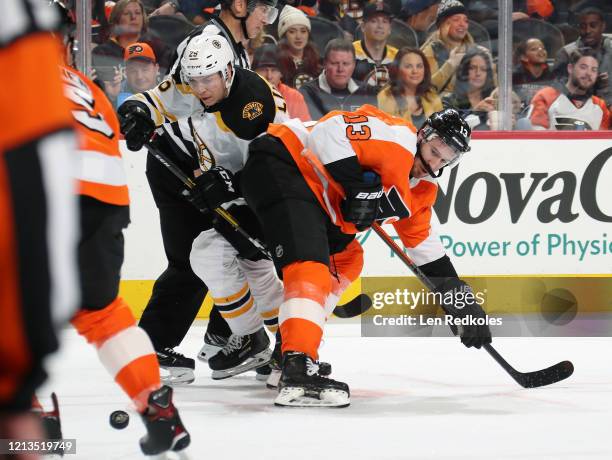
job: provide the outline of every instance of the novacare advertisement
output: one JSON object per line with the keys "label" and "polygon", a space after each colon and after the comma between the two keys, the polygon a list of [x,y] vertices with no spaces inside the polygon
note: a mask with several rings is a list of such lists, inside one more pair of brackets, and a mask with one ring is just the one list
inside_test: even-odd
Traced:
{"label": "novacare advertisement", "polygon": [[[459,273],[463,276],[512,275],[612,275],[612,141],[608,139],[544,140],[499,139],[495,140],[473,140],[472,149],[455,169],[445,172],[439,180],[440,188],[435,208],[438,232]],[[122,276],[122,292],[137,312],[143,308],[150,294],[152,283],[167,267],[159,227],[158,215],[145,177],[146,152],[128,152],[122,145],[130,189],[132,222],[126,233],[126,255]],[[362,275],[366,277],[405,276],[409,274],[406,269],[373,232],[364,232],[358,236],[365,249],[365,265]],[[385,226],[388,233],[395,235],[393,227]]]}

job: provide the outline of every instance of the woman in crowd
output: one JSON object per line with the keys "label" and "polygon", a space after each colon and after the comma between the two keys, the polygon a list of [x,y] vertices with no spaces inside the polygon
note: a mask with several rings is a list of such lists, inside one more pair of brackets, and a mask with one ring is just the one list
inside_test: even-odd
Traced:
{"label": "woman in crowd", "polygon": [[482,130],[489,129],[487,122],[489,117],[489,112],[496,110],[496,101],[491,95],[495,87],[493,68],[490,55],[486,52],[479,48],[470,48],[462,59],[456,71],[456,81],[454,90],[450,95],[443,98],[444,107],[452,107],[460,111],[464,117],[471,114],[477,116],[481,122],[471,129]]}
{"label": "woman in crowd", "polygon": [[279,51],[280,70],[283,76],[283,80],[286,85],[298,89],[305,83],[318,77],[321,71],[320,56],[310,38],[311,25],[309,19],[302,11],[287,5],[282,10],[278,21]]}
{"label": "woman in crowd", "polygon": [[547,63],[548,55],[546,48],[542,41],[538,38],[532,37],[522,42],[517,46],[515,54],[516,66],[513,71],[512,78],[513,89],[517,92],[524,107],[528,106],[536,92],[546,86],[551,86],[554,81],[554,77]]}
{"label": "woman in crowd", "polygon": [[442,103],[441,99],[431,84],[431,71],[426,58],[422,51],[408,47],[403,47],[396,55],[391,70],[391,83],[380,91],[377,98],[379,108],[392,115],[400,117],[410,121],[419,129],[426,119],[433,113],[442,109]]}
{"label": "woman in crowd", "polygon": [[110,28],[110,39],[94,48],[92,52],[92,64],[96,72],[96,77],[103,82],[107,93],[113,102],[117,95],[112,90],[116,86],[118,91],[117,76],[121,77],[124,72],[124,56],[125,50],[128,46],[138,42],[148,43],[153,49],[160,67],[160,72],[164,75],[169,63],[169,50],[160,40],[151,36],[148,32],[148,23],[143,4],[138,0],[119,0],[112,9],[109,20]]}

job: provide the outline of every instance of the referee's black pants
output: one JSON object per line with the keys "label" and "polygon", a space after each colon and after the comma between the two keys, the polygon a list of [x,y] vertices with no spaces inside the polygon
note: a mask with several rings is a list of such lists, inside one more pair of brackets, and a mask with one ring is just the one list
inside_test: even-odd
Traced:
{"label": "referee's black pants", "polygon": [[[207,287],[202,280],[195,275],[190,266],[189,257],[193,241],[202,231],[212,228],[211,216],[200,212],[180,194],[186,188],[170,171],[151,155],[148,155],[146,175],[159,213],[162,238],[168,264],[166,270],[159,276],[154,285],[152,294],[140,320],[139,324],[149,335],[156,351],[168,347],[172,348],[179,345],[194,321],[208,291]],[[229,336],[229,326],[219,317],[222,322],[214,332]],[[190,171],[185,171],[188,175],[192,175]],[[162,149],[167,153],[169,149]]]}

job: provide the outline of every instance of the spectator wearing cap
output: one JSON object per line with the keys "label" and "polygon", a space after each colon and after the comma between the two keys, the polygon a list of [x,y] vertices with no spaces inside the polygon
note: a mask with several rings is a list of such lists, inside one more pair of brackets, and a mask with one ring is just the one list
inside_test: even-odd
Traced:
{"label": "spectator wearing cap", "polygon": [[415,31],[417,38],[419,44],[423,44],[426,40],[430,26],[435,22],[440,1],[441,0],[406,0],[402,7],[400,14],[400,18]]}
{"label": "spectator wearing cap", "polygon": [[362,40],[358,40],[353,43],[356,57],[356,64],[353,77],[359,84],[363,82],[379,90],[389,82],[389,67],[392,63],[398,50],[386,43],[391,33],[391,23],[393,16],[389,5],[381,1],[365,5],[362,26],[364,36]]}
{"label": "spectator wearing cap", "polygon": [[309,111],[303,96],[299,91],[281,82],[282,74],[279,67],[278,52],[277,46],[273,44],[265,44],[255,50],[252,68],[258,74],[266,79],[273,87],[279,91],[286,101],[288,114],[290,118],[298,118],[303,121],[310,121],[311,119]]}
{"label": "spectator wearing cap", "polygon": [[455,74],[460,62],[469,47],[474,45],[474,41],[468,31],[468,20],[466,7],[458,0],[442,0],[438,8],[436,20],[436,29],[428,38],[421,48],[428,60],[432,74],[432,83],[441,96],[447,95],[453,91],[455,82]]}
{"label": "spectator wearing cap", "polygon": [[279,63],[284,83],[291,87],[298,89],[304,84],[316,78],[321,73],[320,57],[315,46],[310,38],[311,25],[309,19],[304,12],[287,4],[281,11],[278,23],[279,49]]}
{"label": "spectator wearing cap", "polygon": [[168,67],[170,57],[168,47],[157,38],[152,36],[148,31],[148,23],[143,4],[140,0],[118,0],[112,10],[109,18],[110,32],[110,39],[92,50],[92,64],[99,78],[103,81],[112,80],[116,73],[123,73],[124,67],[124,54],[127,47],[135,43],[147,42],[153,49],[163,73]]}
{"label": "spectator wearing cap", "polygon": [[123,90],[119,95],[117,102],[117,107],[122,104],[125,99],[131,95],[149,90],[157,85],[160,76],[159,67],[155,54],[152,48],[149,44],[142,42],[137,42],[127,47],[124,54],[126,73],[126,78]]}
{"label": "spectator wearing cap", "polygon": [[591,50],[598,61],[600,74],[594,87],[594,94],[605,100],[608,107],[612,107],[612,92],[609,86],[609,76],[612,71],[612,37],[602,35],[606,28],[603,12],[598,3],[593,1],[586,1],[576,5],[579,29],[579,38],[560,49],[557,55],[553,69],[553,73],[559,80],[566,80],[568,76],[568,65],[570,61],[570,57],[574,51]]}
{"label": "spectator wearing cap", "polygon": [[308,106],[309,111],[313,120],[318,120],[332,110],[343,110],[352,111],[364,104],[376,104],[376,91],[368,85],[358,85],[351,77],[355,67],[355,51],[351,41],[338,38],[330,41],[325,48],[324,59],[324,69],[318,78],[303,85],[300,89]]}

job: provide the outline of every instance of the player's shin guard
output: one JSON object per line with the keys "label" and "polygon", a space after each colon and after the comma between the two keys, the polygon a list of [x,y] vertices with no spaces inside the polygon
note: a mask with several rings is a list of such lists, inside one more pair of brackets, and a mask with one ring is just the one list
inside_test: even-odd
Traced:
{"label": "player's shin guard", "polygon": [[349,286],[354,281],[359,278],[363,265],[363,249],[357,240],[352,240],[344,250],[331,256],[330,260],[331,270],[337,275],[331,278],[332,285],[330,294],[326,299],[325,306],[326,318],[330,317],[342,294]]}
{"label": "player's shin guard", "polygon": [[134,403],[138,411],[142,412],[147,408],[149,393],[161,387],[160,380],[159,365],[151,342],[146,333],[136,325],[135,318],[126,303],[121,298],[117,298],[110,304],[102,310],[80,310],[73,319],[72,323],[80,334],[96,347],[100,360],[110,374]]}
{"label": "player's shin guard", "polygon": [[324,303],[331,290],[331,279],[328,267],[320,262],[296,262],[283,268],[283,277],[285,285],[285,299],[280,308],[279,321],[282,338],[282,352],[292,351],[305,353],[313,359],[318,359],[318,349],[321,341],[325,319]]}

